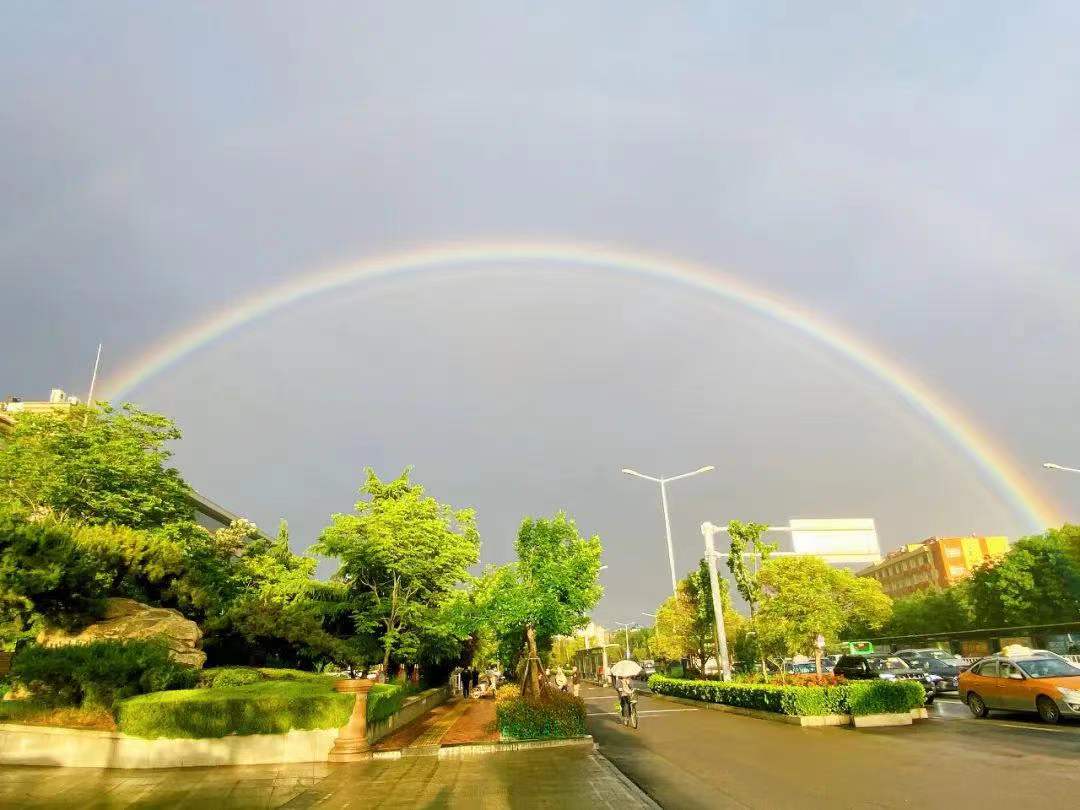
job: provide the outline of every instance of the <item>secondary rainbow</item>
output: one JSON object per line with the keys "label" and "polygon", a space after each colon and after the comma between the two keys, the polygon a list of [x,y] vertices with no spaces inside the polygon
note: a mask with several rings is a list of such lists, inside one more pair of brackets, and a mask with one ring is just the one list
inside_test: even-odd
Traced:
{"label": "secondary rainbow", "polygon": [[1036,530],[1060,523],[1055,510],[1030,484],[1011,459],[953,407],[877,349],[792,302],[742,280],[700,265],[672,258],[575,243],[488,242],[444,245],[376,256],[324,270],[311,272],[267,289],[166,338],[106,380],[102,388],[105,398],[119,399],[191,353],[247,323],[292,304],[355,283],[387,276],[468,266],[502,264],[507,272],[515,272],[515,264],[542,262],[614,270],[621,273],[665,279],[699,288],[776,320],[828,346],[883,382],[905,401],[932,421],[974,461],[983,473]]}

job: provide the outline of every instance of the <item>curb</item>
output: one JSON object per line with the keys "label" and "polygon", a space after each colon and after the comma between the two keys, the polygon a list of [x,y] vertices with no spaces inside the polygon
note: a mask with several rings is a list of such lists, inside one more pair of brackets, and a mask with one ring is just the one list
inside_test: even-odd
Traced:
{"label": "curb", "polygon": [[660,805],[639,786],[623,773],[608,759],[597,749],[594,753],[599,764],[604,768],[610,772],[613,777],[623,785],[626,790],[636,795],[643,804],[647,807],[662,810],[662,806]]}
{"label": "curb", "polygon": [[587,748],[592,751],[595,747],[595,742],[590,734],[583,737],[565,739],[512,741],[477,743],[467,743],[440,747],[435,754],[440,759],[457,759],[490,754],[567,747]]}

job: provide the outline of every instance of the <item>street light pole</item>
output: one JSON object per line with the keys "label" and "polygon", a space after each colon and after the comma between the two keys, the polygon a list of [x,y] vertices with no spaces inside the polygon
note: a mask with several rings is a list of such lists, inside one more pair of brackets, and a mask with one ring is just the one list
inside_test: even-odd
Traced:
{"label": "street light pole", "polygon": [[1047,462],[1043,464],[1044,468],[1057,471],[1076,473],[1080,473],[1080,469],[1058,465],[1058,464]]}
{"label": "street light pole", "polygon": [[621,626],[624,628],[625,650],[625,658],[630,660],[631,655],[628,630],[631,623],[619,622],[617,620],[616,624]]}
{"label": "street light pole", "polygon": [[631,469],[623,468],[623,473],[637,477],[659,484],[660,488],[662,508],[664,517],[665,529],[673,594],[677,594],[677,579],[675,567],[668,506],[666,491],[666,483],[714,470],[715,466],[709,465],[694,471],[671,477],[653,477],[642,474]]}

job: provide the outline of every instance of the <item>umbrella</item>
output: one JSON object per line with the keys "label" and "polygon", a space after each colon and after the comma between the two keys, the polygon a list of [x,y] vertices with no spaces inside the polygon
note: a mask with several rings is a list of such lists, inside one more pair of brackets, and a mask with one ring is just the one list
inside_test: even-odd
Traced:
{"label": "umbrella", "polygon": [[610,672],[617,677],[622,678],[632,678],[642,673],[642,667],[638,662],[628,659],[622,659],[611,666]]}

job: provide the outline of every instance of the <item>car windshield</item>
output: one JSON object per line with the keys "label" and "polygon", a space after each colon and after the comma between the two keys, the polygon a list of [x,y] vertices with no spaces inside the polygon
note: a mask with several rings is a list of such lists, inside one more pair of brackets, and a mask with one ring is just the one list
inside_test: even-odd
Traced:
{"label": "car windshield", "polygon": [[1016,662],[1027,675],[1032,678],[1067,677],[1080,677],[1080,669],[1064,660],[1053,658],[1043,658]]}
{"label": "car windshield", "polygon": [[911,668],[901,659],[897,657],[888,657],[886,658],[872,658],[868,659],[870,667],[875,671],[905,671]]}

